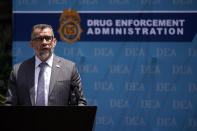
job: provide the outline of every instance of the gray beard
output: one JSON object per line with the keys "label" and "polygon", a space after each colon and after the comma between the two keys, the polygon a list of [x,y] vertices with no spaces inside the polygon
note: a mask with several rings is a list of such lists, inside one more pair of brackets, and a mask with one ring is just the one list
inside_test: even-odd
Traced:
{"label": "gray beard", "polygon": [[45,53],[38,53],[37,51],[37,56],[38,54],[40,58],[41,57],[43,59],[49,58],[52,54],[51,52]]}
{"label": "gray beard", "polygon": [[52,48],[49,52],[45,53],[39,53],[38,51],[34,50],[35,54],[40,57],[40,58],[45,59],[50,57],[54,51],[54,48]]}

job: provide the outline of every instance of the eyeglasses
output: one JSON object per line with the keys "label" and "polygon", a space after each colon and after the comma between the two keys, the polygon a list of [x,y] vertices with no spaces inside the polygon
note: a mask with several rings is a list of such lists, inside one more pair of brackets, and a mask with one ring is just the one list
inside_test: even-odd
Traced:
{"label": "eyeglasses", "polygon": [[41,37],[36,37],[31,40],[33,41],[42,42],[45,38],[46,42],[51,42],[53,40],[53,36],[39,36]]}

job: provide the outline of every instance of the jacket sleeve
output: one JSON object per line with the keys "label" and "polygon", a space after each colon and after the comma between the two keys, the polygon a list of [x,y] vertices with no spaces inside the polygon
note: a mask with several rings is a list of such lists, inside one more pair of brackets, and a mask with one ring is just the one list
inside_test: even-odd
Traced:
{"label": "jacket sleeve", "polygon": [[76,65],[75,63],[73,69],[72,74],[71,85],[70,100],[70,104],[73,105],[78,105],[80,106],[87,105],[87,102],[84,96],[82,86],[80,74],[79,75],[78,71],[76,67]]}
{"label": "jacket sleeve", "polygon": [[13,106],[17,105],[17,101],[16,88],[17,88],[16,81],[16,74],[14,68],[13,69],[10,74],[10,76],[8,82],[8,90],[6,95],[6,99],[4,103],[5,106]]}

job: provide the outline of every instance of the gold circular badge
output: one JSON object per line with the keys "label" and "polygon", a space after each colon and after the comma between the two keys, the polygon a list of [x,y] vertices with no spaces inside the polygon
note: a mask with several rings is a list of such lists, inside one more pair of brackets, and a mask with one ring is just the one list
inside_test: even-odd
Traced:
{"label": "gold circular badge", "polygon": [[72,12],[70,8],[69,10],[65,10],[62,14],[60,20],[60,29],[59,27],[58,32],[60,35],[60,39],[63,41],[68,41],[66,42],[71,43],[80,39],[80,36],[82,32],[82,30],[80,26],[80,18],[79,14],[74,10]]}

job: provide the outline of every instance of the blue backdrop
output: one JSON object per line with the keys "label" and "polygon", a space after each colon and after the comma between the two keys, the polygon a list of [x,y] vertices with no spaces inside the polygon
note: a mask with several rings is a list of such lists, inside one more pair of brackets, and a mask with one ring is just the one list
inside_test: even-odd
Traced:
{"label": "blue backdrop", "polygon": [[[79,0],[13,0],[13,64],[23,61],[35,54],[29,45],[31,29],[34,24],[43,23],[50,24],[54,27],[55,37],[59,40],[54,52],[58,55],[76,62],[78,68],[82,78],[84,92],[89,105],[97,105],[98,108],[95,125],[95,131],[193,131],[197,131],[197,38],[196,34],[197,30],[197,1],[191,0]],[[75,9],[79,14],[81,18],[81,27],[83,31],[78,41],[69,44],[60,40],[60,37],[57,31],[60,26],[59,20],[61,13],[69,8]]]}

